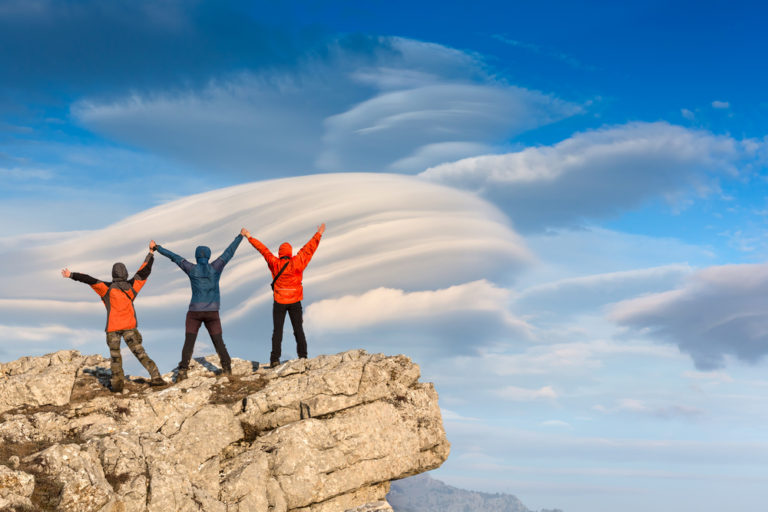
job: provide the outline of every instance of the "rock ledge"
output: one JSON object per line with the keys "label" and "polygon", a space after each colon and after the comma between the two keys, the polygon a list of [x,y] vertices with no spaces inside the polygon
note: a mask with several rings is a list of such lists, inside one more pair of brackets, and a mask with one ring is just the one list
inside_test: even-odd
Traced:
{"label": "rock ledge", "polygon": [[[0,366],[0,510],[30,511],[53,510],[85,512],[183,511],[226,512],[295,512],[392,511],[385,499],[391,481],[434,469],[447,459],[449,449],[433,384],[419,382],[420,368],[403,355],[388,356],[357,351],[288,362],[274,369],[259,368],[257,363],[234,359],[232,380],[220,375],[217,356],[194,360],[186,381],[163,388],[150,388],[144,379],[132,378],[121,395],[108,392],[109,361],[100,356],[84,356],[75,351],[62,351],[40,357],[26,357]],[[163,377],[170,382],[175,374],[169,373]]]}

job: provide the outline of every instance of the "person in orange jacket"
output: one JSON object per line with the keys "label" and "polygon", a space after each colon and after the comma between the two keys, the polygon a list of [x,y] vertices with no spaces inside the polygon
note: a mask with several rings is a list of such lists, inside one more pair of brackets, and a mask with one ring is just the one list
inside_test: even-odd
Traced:
{"label": "person in orange jacket", "polygon": [[273,307],[273,323],[272,346],[270,357],[270,367],[278,366],[280,360],[283,328],[286,312],[288,313],[292,324],[297,345],[298,358],[307,358],[307,346],[305,334],[303,328],[303,315],[302,311],[303,287],[302,283],[303,273],[319,245],[320,240],[325,230],[325,224],[321,224],[312,238],[293,256],[291,244],[285,242],[279,246],[278,256],[274,255],[265,245],[252,236],[246,228],[241,228],[241,234],[246,237],[256,250],[260,252],[264,258],[273,277],[272,285],[274,298]]}
{"label": "person in orange jacket", "polygon": [[112,281],[106,282],[82,273],[72,272],[66,268],[61,271],[63,277],[88,284],[101,298],[107,310],[106,336],[111,358],[111,387],[113,392],[119,392],[123,390],[124,378],[120,348],[120,339],[124,339],[126,344],[151,376],[151,385],[158,386],[167,384],[161,376],[156,364],[146,353],[142,345],[142,338],[137,328],[137,321],[133,303],[137,295],[144,285],[150,274],[154,257],[151,249],[136,274],[129,280],[126,266],[119,262],[114,264],[112,270]]}

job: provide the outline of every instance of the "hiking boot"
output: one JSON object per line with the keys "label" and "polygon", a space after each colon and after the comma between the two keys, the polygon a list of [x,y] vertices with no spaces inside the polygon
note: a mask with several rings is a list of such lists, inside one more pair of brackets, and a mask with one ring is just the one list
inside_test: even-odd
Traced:
{"label": "hiking boot", "polygon": [[187,369],[179,369],[177,373],[176,381],[177,383],[182,381],[188,378],[187,371]]}
{"label": "hiking boot", "polygon": [[150,386],[156,387],[157,386],[164,386],[168,384],[161,376],[156,376],[158,377],[153,377],[150,382]]}
{"label": "hiking boot", "polygon": [[274,368],[278,366],[279,366],[280,362],[278,361],[280,360],[270,361],[270,368]]}
{"label": "hiking boot", "polygon": [[119,393],[123,391],[124,387],[124,383],[123,379],[115,379],[110,382],[111,391],[115,393]]}

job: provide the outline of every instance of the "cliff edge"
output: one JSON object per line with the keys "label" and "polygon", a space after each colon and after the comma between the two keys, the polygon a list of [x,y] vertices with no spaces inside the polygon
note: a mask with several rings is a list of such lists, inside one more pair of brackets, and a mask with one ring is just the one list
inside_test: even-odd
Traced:
{"label": "cliff edge", "polygon": [[[219,368],[217,356],[194,360],[186,381],[163,388],[151,388],[144,379],[132,378],[120,395],[108,391],[109,361],[101,356],[84,356],[75,351],[63,351],[39,357],[27,357],[0,365],[0,510],[31,511],[165,512],[172,511],[237,512],[359,512],[392,511],[385,499],[391,481],[434,469],[447,459],[449,449],[433,384],[419,382],[420,368],[403,355],[388,356],[356,350],[334,355],[290,361],[275,368],[259,368],[257,363],[234,359],[232,380],[216,374]],[[163,375],[169,382],[174,374]]]}

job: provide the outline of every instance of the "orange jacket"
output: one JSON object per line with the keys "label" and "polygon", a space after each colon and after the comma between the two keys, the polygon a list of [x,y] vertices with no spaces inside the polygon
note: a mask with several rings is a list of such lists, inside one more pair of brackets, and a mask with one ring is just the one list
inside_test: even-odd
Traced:
{"label": "orange jacket", "polygon": [[132,279],[127,280],[127,271],[121,263],[115,264],[113,268],[113,282],[106,282],[96,279],[88,275],[72,272],[70,277],[74,280],[86,283],[100,296],[107,310],[107,322],[105,331],[110,332],[137,328],[137,321],[133,301],[146,282],[151,271],[154,255],[150,252]]}
{"label": "orange jacket", "polygon": [[302,282],[303,272],[309,263],[320,242],[321,235],[318,231],[298,252],[295,256],[292,256],[292,248],[290,244],[284,243],[279,247],[278,256],[273,255],[268,248],[257,239],[249,237],[249,241],[255,249],[259,251],[265,259],[273,278],[277,275],[288,261],[288,266],[274,284],[274,301],[283,304],[291,304],[303,300],[303,287]]}

